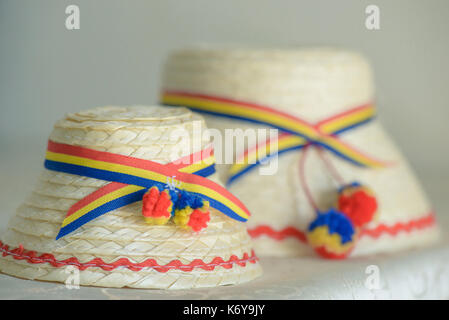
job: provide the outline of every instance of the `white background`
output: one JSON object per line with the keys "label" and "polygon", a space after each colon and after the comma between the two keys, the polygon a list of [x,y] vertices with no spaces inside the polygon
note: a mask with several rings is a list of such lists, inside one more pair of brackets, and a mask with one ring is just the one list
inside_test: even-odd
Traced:
{"label": "white background", "polygon": [[[406,155],[427,189],[435,188],[432,181],[449,180],[448,122],[449,118],[449,1],[364,1],[356,0],[334,1],[304,1],[234,0],[218,1],[196,0],[187,1],[51,0],[0,0],[0,161],[5,163],[12,158],[20,169],[1,166],[0,178],[8,179],[15,174],[29,174],[31,179],[41,166],[46,141],[54,122],[68,112],[108,104],[151,104],[157,102],[161,66],[169,50],[193,43],[236,43],[264,45],[334,45],[347,47],[361,51],[371,60],[375,71],[377,88],[377,103],[380,110],[380,119]],[[65,7],[70,4],[78,5],[81,12],[81,29],[69,31],[65,27]],[[365,7],[374,3],[380,7],[380,30],[370,31],[365,28]],[[13,184],[3,192],[4,197],[23,190]],[[21,159],[17,159],[16,151],[28,150]],[[440,193],[448,190],[435,190]]]}
{"label": "white background", "polygon": [[[54,121],[62,117],[64,113],[106,104],[151,104],[157,101],[161,65],[169,50],[193,43],[236,43],[265,45],[334,45],[347,47],[361,51],[370,59],[374,67],[378,92],[377,99],[382,121],[408,157],[420,176],[429,175],[436,176],[449,171],[448,151],[449,85],[449,1],[359,1],[307,1],[231,0],[221,1],[193,0],[189,1],[47,0],[0,0],[0,144],[6,144],[16,137],[31,138],[43,148]],[[65,27],[65,7],[70,4],[78,5],[81,12],[81,30],[68,31]],[[370,31],[365,28],[365,7],[374,3],[380,7],[380,31]]]}

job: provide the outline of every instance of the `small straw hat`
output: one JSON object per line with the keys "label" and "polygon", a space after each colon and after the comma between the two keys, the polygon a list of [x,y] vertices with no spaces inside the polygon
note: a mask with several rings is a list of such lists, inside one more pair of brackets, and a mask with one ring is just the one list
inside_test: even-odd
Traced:
{"label": "small straw hat", "polygon": [[[194,134],[195,126],[201,131],[206,129],[203,118],[185,108],[170,108],[158,106],[146,106],[124,107],[109,106],[96,108],[68,115],[56,123],[50,137],[46,166],[33,192],[18,209],[10,221],[6,232],[1,237],[0,271],[20,278],[64,282],[75,273],[66,267],[72,266],[79,270],[79,284],[92,286],[175,289],[206,287],[243,283],[252,280],[262,273],[244,223],[231,218],[210,205],[208,226],[200,231],[176,225],[173,218],[161,224],[147,224],[142,213],[142,201],[136,201],[108,212],[88,221],[73,224],[75,229],[61,236],[62,226],[68,212],[78,202],[115,183],[101,179],[64,172],[71,165],[61,165],[61,171],[51,169],[52,161],[60,161],[52,154],[58,146],[65,150],[75,150],[80,157],[91,155],[107,155],[114,159],[135,161],[144,165],[148,162],[164,165],[174,161],[173,156],[175,150],[180,158],[202,150],[210,144],[203,136]],[[215,172],[200,180],[222,188]],[[172,134],[176,129],[187,133],[187,139],[172,138]],[[73,162],[79,158],[63,155]]]}
{"label": "small straw hat", "polygon": [[[370,66],[363,56],[355,52],[334,48],[265,49],[198,46],[175,51],[169,57],[164,68],[161,92],[161,102],[166,105],[182,105],[203,113],[209,128],[225,129],[230,128],[250,129],[279,128],[279,137],[269,141],[263,140],[247,147],[243,144],[235,152],[247,161],[247,165],[223,165],[219,169],[222,179],[228,183],[228,188],[241,199],[254,214],[248,225],[248,230],[254,241],[256,249],[261,255],[286,256],[318,254],[327,258],[340,258],[392,251],[431,244],[438,239],[439,234],[432,208],[406,160],[375,117],[373,80]],[[262,175],[259,170],[263,161],[255,156],[255,152],[271,146],[275,141],[278,149],[278,168],[275,174]],[[257,159],[250,163],[251,154]]]}

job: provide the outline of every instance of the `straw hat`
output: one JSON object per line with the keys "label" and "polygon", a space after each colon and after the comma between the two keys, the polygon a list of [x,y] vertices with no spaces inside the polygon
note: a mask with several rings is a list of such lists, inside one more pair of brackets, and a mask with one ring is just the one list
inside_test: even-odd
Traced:
{"label": "straw hat", "polygon": [[[257,251],[264,255],[290,256],[314,254],[314,249],[323,256],[339,258],[385,252],[426,245],[435,242],[439,234],[431,207],[422,189],[403,156],[385,132],[378,120],[373,118],[374,88],[371,69],[364,57],[357,53],[335,48],[266,49],[248,48],[222,48],[205,46],[178,50],[169,56],[163,74],[161,100],[166,105],[182,105],[207,114],[206,121],[209,127],[223,130],[227,128],[288,128],[298,140],[296,123],[312,145],[305,145],[279,155],[278,169],[275,175],[261,175],[257,167],[242,174],[233,181],[232,165],[223,165],[219,170],[224,180],[232,179],[229,189],[241,199],[254,214],[248,225],[248,231],[253,236]],[[355,207],[347,204],[363,201],[364,213],[341,212]],[[331,126],[322,126],[336,120],[343,127],[340,132]],[[294,125],[284,122],[275,123],[277,116],[293,121]],[[242,145],[235,153],[242,154],[249,149]],[[331,230],[334,221],[342,230]],[[242,113],[241,110],[253,110],[250,115]],[[342,239],[348,235],[348,247]],[[332,248],[334,241],[340,242]]]}
{"label": "straw hat", "polygon": [[[209,287],[247,282],[261,275],[261,269],[252,248],[245,224],[230,218],[217,210],[210,208],[210,219],[207,228],[197,232],[175,225],[171,220],[164,225],[148,225],[142,215],[142,201],[135,202],[102,215],[86,223],[73,232],[55,240],[68,210],[78,201],[107,185],[109,181],[45,169],[32,193],[19,208],[10,221],[6,232],[1,238],[0,271],[21,278],[65,282],[70,274],[66,267],[75,266],[79,271],[81,285],[112,287],[157,288],[171,289]],[[72,114],[57,122],[50,136],[51,142],[152,161],[163,164],[173,161],[174,150],[182,157],[201,150],[210,143],[200,135],[194,135],[195,126],[205,130],[204,120],[186,108],[169,108],[157,106],[116,107],[111,106],[92,109]],[[171,139],[172,131],[181,129],[187,132],[191,145],[186,149],[186,139]],[[217,173],[207,178],[218,184]]]}

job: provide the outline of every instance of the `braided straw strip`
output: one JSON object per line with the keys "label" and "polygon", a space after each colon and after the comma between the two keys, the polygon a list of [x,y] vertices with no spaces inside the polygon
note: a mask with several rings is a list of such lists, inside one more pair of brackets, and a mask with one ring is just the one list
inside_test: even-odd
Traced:
{"label": "braided straw strip", "polygon": [[[80,271],[80,284],[111,287],[158,288],[180,289],[185,288],[208,287],[246,282],[260,275],[261,271],[258,261],[251,255],[252,249],[251,241],[244,224],[233,220],[212,208],[209,227],[197,234],[178,227],[171,223],[161,226],[148,226],[141,217],[141,202],[134,203],[106,214],[86,224],[72,234],[55,241],[56,235],[68,209],[76,202],[107,183],[100,180],[44,170],[33,192],[18,209],[15,216],[11,219],[6,232],[2,237],[2,243],[9,248],[24,248],[37,252],[48,252],[55,260],[88,264],[92,261],[101,261],[100,266],[93,266]],[[210,142],[193,135],[193,121],[199,120],[201,129],[205,129],[203,119],[183,108],[144,107],[136,109],[111,107],[94,109],[83,113],[71,115],[57,123],[50,137],[55,142],[78,145],[99,150],[166,163],[171,161],[170,156],[173,150],[182,150],[180,157],[202,149]],[[63,269],[49,263],[30,263],[27,259],[19,260],[4,248],[3,255],[0,259],[0,271],[23,278],[62,282],[66,281],[68,275]],[[173,130],[185,129],[192,138],[193,149],[185,148],[186,140],[170,138]],[[118,261],[132,264],[130,269],[122,266],[112,269],[107,266]],[[168,266],[166,272],[159,272],[157,265],[148,265],[148,261],[156,262],[160,266]],[[219,182],[215,174],[211,179]],[[203,267],[197,264],[202,260]]]}
{"label": "braided straw strip", "polygon": [[159,272],[166,272],[173,269],[178,269],[186,272],[190,272],[196,268],[200,268],[207,271],[211,271],[220,266],[227,269],[231,268],[236,264],[244,267],[248,263],[255,263],[258,259],[253,250],[250,257],[247,252],[243,254],[242,258],[232,255],[226,262],[220,257],[215,257],[209,264],[199,259],[194,260],[187,265],[178,260],[173,260],[169,263],[164,265],[159,265],[155,259],[147,259],[139,263],[134,263],[125,257],[107,264],[100,258],[96,258],[84,263],[79,262],[77,258],[73,257],[63,260],[58,260],[51,254],[47,253],[39,254],[34,251],[25,250],[23,246],[13,249],[11,249],[0,241],[0,250],[3,256],[11,256],[17,260],[25,260],[29,263],[37,264],[44,263],[48,263],[55,267],[62,267],[71,265],[76,267],[81,270],[85,270],[88,268],[97,267],[107,271],[113,270],[117,268],[126,268],[133,271],[139,271],[143,269],[153,269]]}
{"label": "braided straw strip", "polygon": [[[191,272],[185,272],[181,270],[173,269],[163,273],[153,270],[132,271],[127,269],[115,269],[112,271],[107,271],[97,267],[79,271],[80,279],[79,284],[87,286],[143,288],[164,289],[177,289],[196,288],[245,283],[261,275],[261,270],[258,263],[248,263],[243,267],[235,263],[231,269],[226,269],[220,266],[216,267],[213,272],[196,269]],[[65,271],[65,268],[57,268],[50,266],[40,265],[37,267],[24,261],[19,261],[15,260],[11,257],[4,257],[0,259],[0,270],[5,273],[21,278],[57,282],[65,282],[68,278],[70,274]]]}

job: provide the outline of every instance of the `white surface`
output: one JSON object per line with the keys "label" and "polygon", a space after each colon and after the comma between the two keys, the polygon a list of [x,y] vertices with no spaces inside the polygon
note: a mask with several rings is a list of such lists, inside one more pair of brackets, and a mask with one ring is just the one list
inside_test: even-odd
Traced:
{"label": "white surface", "polygon": [[[316,258],[278,259],[265,258],[261,260],[264,271],[263,277],[245,285],[205,289],[173,291],[126,289],[116,289],[85,287],[69,290],[62,284],[58,284],[18,279],[5,275],[0,275],[0,299],[370,299],[383,298],[410,299],[449,298],[449,240],[446,234],[444,240],[438,245],[428,249],[405,252],[395,255],[380,255],[375,257],[342,261],[327,261]],[[17,206],[32,188],[41,167],[44,153],[45,143],[34,143],[30,141],[16,141],[12,144],[1,145],[0,178],[2,182],[0,190],[0,226],[4,227]],[[449,226],[449,199],[446,194],[449,189],[449,179],[441,176],[436,179],[429,179],[424,181],[435,206],[439,222],[443,227],[443,233]],[[365,269],[371,265],[379,266],[380,285],[379,289],[369,290],[365,285],[368,275]]]}
{"label": "white surface", "polygon": [[[332,262],[310,258],[296,259],[262,259],[261,263],[265,269],[265,275],[250,283],[243,285],[206,289],[184,290],[175,291],[81,287],[77,289],[67,289],[63,284],[59,284],[17,279],[4,275],[0,275],[0,298],[5,299],[391,299],[449,299],[449,245],[447,244],[424,251],[410,252],[393,257],[385,256],[367,259],[360,259],[348,261]],[[369,290],[365,285],[367,277],[366,268],[371,265],[379,266],[380,284],[379,289]]]}

